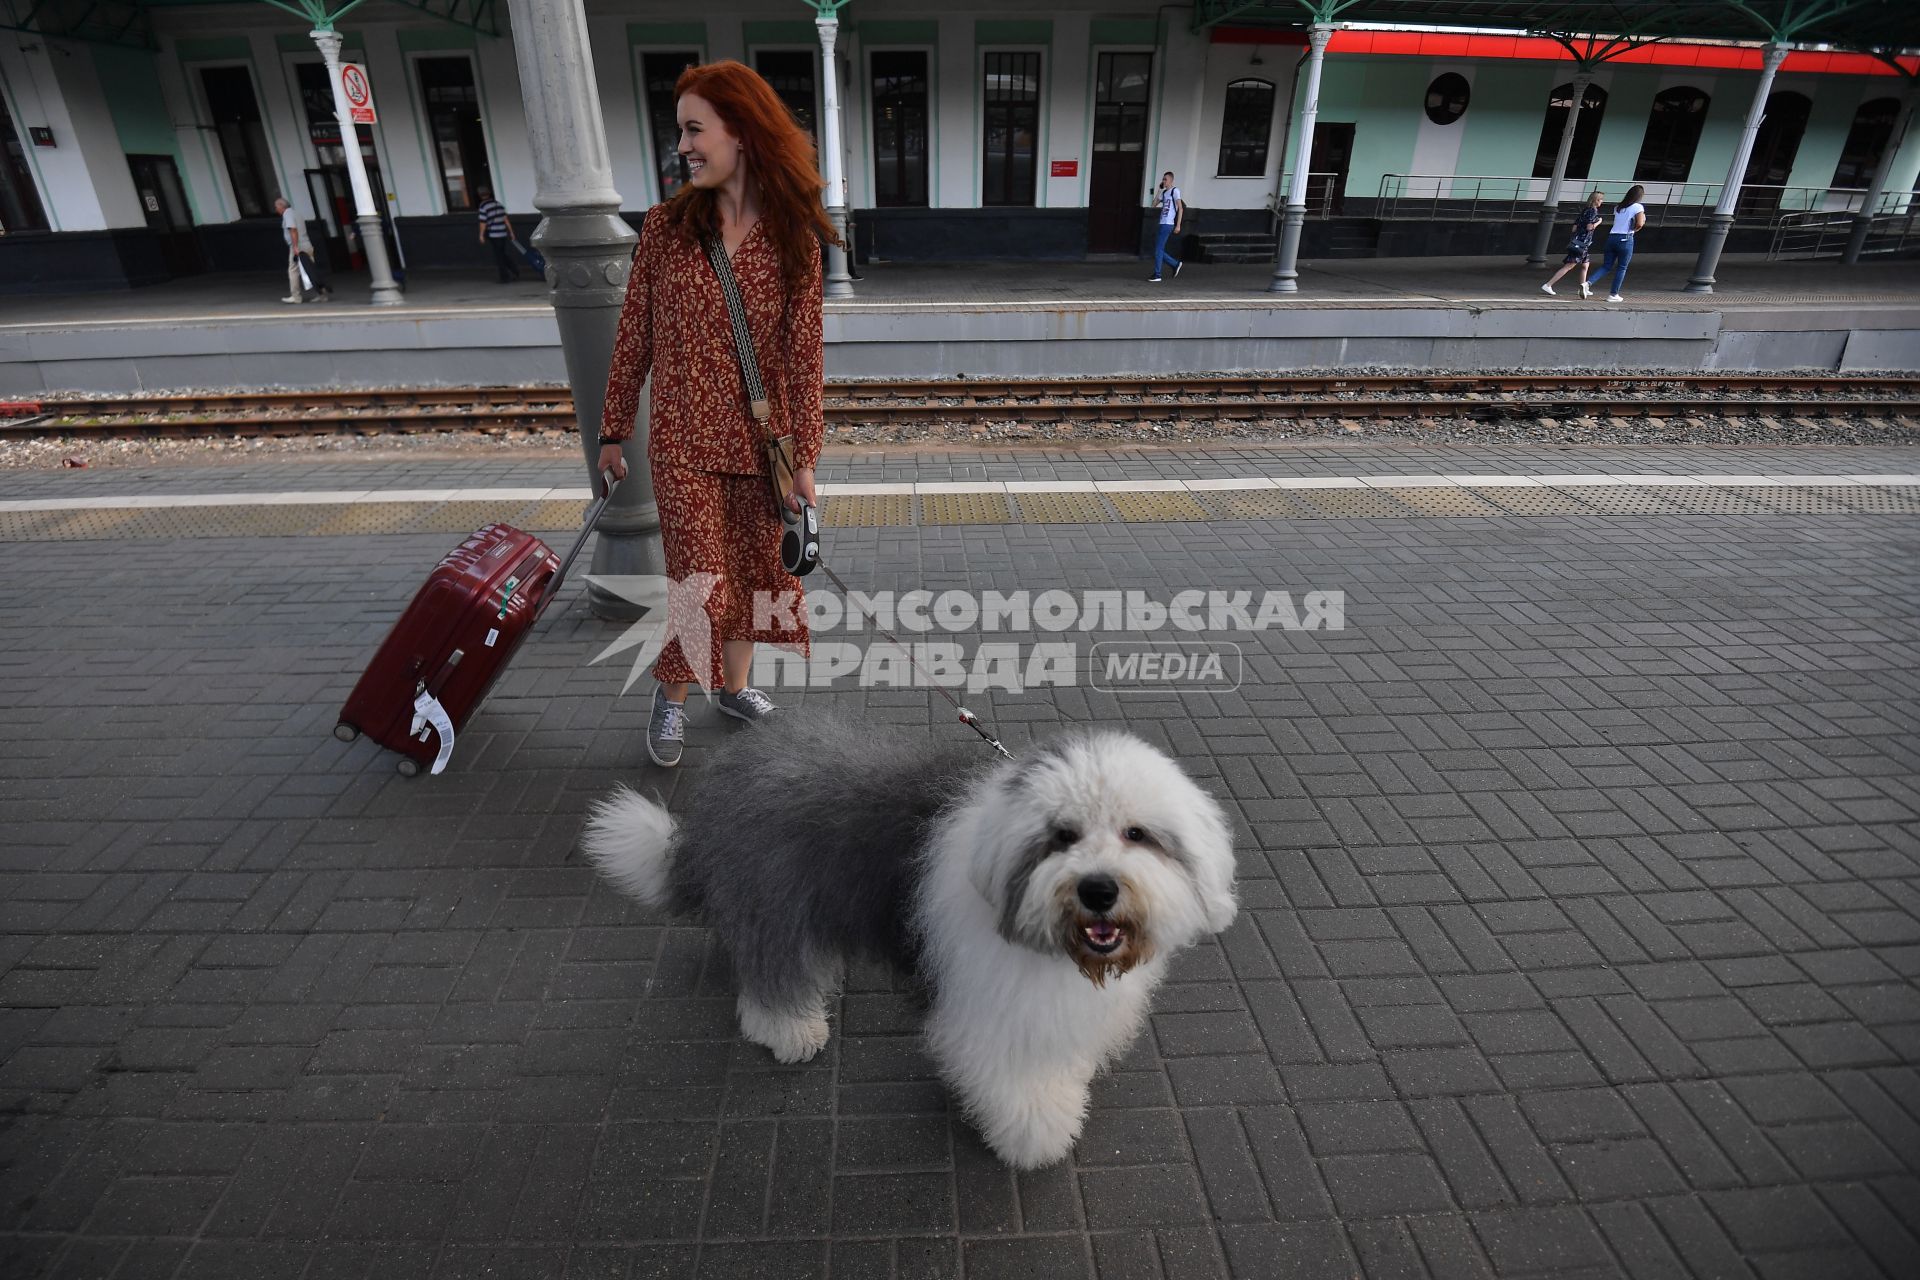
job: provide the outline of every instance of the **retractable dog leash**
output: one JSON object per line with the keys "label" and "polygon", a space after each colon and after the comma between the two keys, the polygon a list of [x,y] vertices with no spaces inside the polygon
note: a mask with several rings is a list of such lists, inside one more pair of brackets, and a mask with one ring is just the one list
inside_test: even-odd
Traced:
{"label": "retractable dog leash", "polygon": [[[762,433],[774,500],[784,527],[781,552],[783,566],[790,575],[802,576],[818,566],[846,597],[853,591],[821,558],[818,511],[814,504],[796,495],[799,511],[788,508],[785,499],[791,491],[793,460],[790,437],[777,437],[769,425],[771,409],[761,378],[743,301],[727,252],[718,237],[708,237],[703,247],[725,297],[751,418]],[[928,678],[927,683],[956,709],[959,722],[968,726],[999,754],[1011,761],[1013,756],[976,713],[964,706],[944,687]],[[890,632],[876,627],[880,634],[902,650],[911,668],[925,678],[927,674],[915,660],[911,648]]]}

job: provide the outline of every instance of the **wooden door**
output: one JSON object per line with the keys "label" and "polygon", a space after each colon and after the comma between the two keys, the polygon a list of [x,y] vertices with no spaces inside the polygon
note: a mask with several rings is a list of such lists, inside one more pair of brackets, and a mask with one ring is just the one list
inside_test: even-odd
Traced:
{"label": "wooden door", "polygon": [[128,155],[128,160],[132,177],[148,227],[156,236],[168,273],[173,276],[195,274],[205,270],[205,261],[195,234],[183,186],[172,157],[161,155]]}
{"label": "wooden door", "polygon": [[1152,54],[1142,53],[1100,53],[1096,70],[1095,124],[1089,181],[1089,252],[1100,254],[1137,254],[1141,253],[1142,194],[1146,186],[1146,141]]}
{"label": "wooden door", "polygon": [[1354,143],[1355,125],[1351,123],[1316,123],[1310,160],[1307,205],[1308,216],[1317,216],[1323,208],[1332,216],[1341,216]]}

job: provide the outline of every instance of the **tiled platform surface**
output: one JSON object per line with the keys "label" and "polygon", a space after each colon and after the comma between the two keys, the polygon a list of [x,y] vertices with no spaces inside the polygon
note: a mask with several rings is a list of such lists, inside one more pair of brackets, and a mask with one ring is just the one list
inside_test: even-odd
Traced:
{"label": "tiled platform surface", "polygon": [[[1345,631],[1247,633],[1248,679],[1236,692],[1146,697],[1068,688],[990,700],[1017,745],[1077,720],[1123,723],[1174,751],[1228,803],[1240,832],[1242,919],[1178,965],[1146,1035],[1102,1084],[1076,1158],[1040,1175],[1010,1176],[952,1114],[914,1044],[912,1000],[878,973],[855,978],[820,1061],[784,1069],[734,1036],[723,962],[701,931],[643,916],[597,886],[572,852],[585,802],[618,780],[672,783],[638,766],[644,699],[616,697],[623,671],[589,661],[614,635],[572,599],[523,654],[442,779],[404,781],[369,747],[328,737],[339,699],[446,535],[13,544],[0,569],[0,1275],[169,1276],[1906,1276],[1920,1252],[1920,696],[1920,519],[1828,512],[849,529],[830,548],[848,579],[877,586],[1029,590],[1344,589]],[[0,477],[0,497],[328,488],[577,483],[570,467],[421,461],[390,467],[307,464]],[[1549,451],[1552,471],[1920,472],[1920,451]],[[1286,451],[1290,468],[1518,473],[1542,465],[1534,451]],[[939,454],[953,479],[1128,474],[1141,458]],[[924,691],[788,693],[940,734],[961,732]],[[1206,478],[1274,460],[1161,454],[1162,473]],[[886,479],[894,461],[848,457],[842,478]],[[688,770],[723,729],[699,712]]]}

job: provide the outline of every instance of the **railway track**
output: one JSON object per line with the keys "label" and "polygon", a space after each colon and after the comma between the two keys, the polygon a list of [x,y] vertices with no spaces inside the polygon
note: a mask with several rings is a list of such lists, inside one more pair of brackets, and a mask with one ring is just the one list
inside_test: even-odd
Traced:
{"label": "railway track", "polygon": [[[1175,422],[1185,419],[1229,420],[1467,418],[1490,420],[1720,416],[1822,418],[1836,415],[1920,419],[1920,378],[1806,374],[1621,376],[1565,373],[1401,376],[1327,373],[1272,377],[1216,376],[1071,380],[892,381],[830,384],[825,391],[828,425],[898,425],[939,421],[1104,422]],[[575,415],[567,387],[247,392],[84,398],[0,403],[0,439],[39,436],[138,438],[459,432],[495,434],[572,430]]]}

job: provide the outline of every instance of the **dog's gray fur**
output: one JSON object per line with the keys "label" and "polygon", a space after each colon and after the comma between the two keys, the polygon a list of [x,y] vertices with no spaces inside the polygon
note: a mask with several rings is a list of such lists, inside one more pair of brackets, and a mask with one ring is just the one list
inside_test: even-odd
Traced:
{"label": "dog's gray fur", "polygon": [[717,932],[732,954],[739,987],[772,1008],[790,1008],[816,993],[824,970],[845,955],[879,959],[910,972],[916,967],[915,944],[906,924],[921,871],[918,855],[933,817],[997,758],[976,743],[929,747],[924,734],[909,736],[820,715],[785,711],[752,728],[736,731],[697,773],[693,793],[679,810],[669,869],[670,911],[699,919]]}

